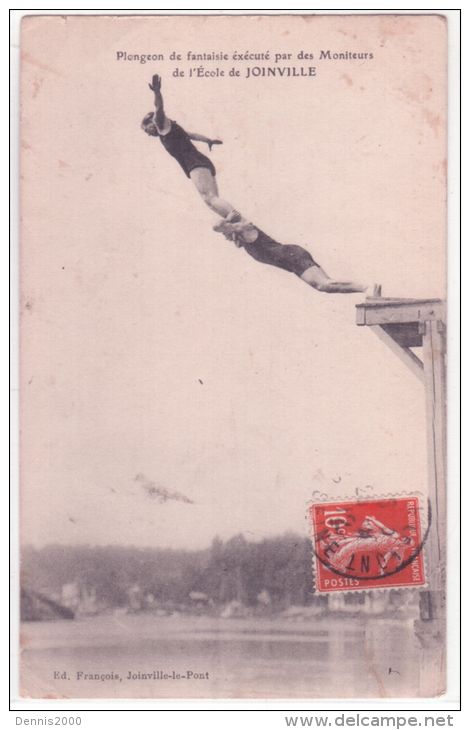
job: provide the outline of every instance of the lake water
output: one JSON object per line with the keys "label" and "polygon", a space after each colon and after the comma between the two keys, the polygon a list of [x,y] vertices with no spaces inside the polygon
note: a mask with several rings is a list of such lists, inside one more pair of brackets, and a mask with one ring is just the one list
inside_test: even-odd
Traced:
{"label": "lake water", "polygon": [[[22,624],[21,696],[62,698],[279,698],[378,697],[418,696],[420,651],[411,619],[359,618],[326,618],[295,622],[281,619],[223,619],[205,616],[157,616],[148,614],[128,615],[123,614],[81,618],[71,621],[31,622]],[[86,675],[105,675],[96,679]]]}

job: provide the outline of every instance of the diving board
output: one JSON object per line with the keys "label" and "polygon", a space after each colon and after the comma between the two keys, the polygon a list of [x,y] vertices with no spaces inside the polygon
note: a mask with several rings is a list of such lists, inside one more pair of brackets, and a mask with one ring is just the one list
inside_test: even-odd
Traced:
{"label": "diving board", "polygon": [[446,302],[440,299],[407,299],[371,297],[356,306],[356,325],[369,327],[387,346],[419,379],[424,385],[426,409],[428,474],[428,495],[431,511],[431,525],[425,550],[428,581],[428,589],[421,593],[420,610],[421,620],[416,623],[416,632],[423,646],[426,656],[423,662],[423,672],[427,672],[427,684],[431,694],[440,692],[445,660],[445,597],[446,575]]}

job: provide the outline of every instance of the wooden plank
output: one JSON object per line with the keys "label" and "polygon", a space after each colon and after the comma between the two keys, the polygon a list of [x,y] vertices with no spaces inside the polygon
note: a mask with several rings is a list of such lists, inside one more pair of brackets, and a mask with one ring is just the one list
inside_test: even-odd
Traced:
{"label": "wooden plank", "polygon": [[381,298],[377,298],[368,300],[364,303],[356,305],[356,323],[359,325],[372,325],[396,323],[421,322],[438,320],[445,321],[445,309],[444,302],[438,299],[424,300],[389,300]]}
{"label": "wooden plank", "polygon": [[360,326],[364,325],[366,324],[365,307],[362,305],[356,305],[356,324]]}
{"label": "wooden plank", "polygon": [[424,373],[423,364],[419,358],[410,350],[401,346],[379,325],[372,325],[371,330],[390,348],[415,375],[424,383]]}
{"label": "wooden plank", "polygon": [[367,296],[365,300],[365,304],[376,304],[384,306],[399,304],[420,304],[436,302],[440,302],[443,300],[436,298],[428,298],[424,299],[391,297],[375,296]]}

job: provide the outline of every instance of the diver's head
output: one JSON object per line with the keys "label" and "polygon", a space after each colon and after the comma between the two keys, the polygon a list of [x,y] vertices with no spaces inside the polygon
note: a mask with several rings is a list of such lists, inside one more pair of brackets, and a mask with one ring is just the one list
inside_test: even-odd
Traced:
{"label": "diver's head", "polygon": [[154,112],[150,112],[146,114],[141,123],[141,127],[148,135],[153,136],[158,136],[158,131],[157,126],[155,120],[155,116]]}

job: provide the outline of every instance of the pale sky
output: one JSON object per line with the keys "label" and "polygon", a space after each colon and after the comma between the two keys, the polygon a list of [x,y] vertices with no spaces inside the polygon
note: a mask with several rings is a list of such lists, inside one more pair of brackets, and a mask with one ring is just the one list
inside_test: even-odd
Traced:
{"label": "pale sky", "polygon": [[[337,497],[370,484],[376,494],[427,489],[423,385],[366,329],[355,325],[355,307],[364,297],[320,295],[291,274],[258,263],[210,229],[216,219],[160,143],[140,130],[140,120],[153,104],[147,85],[153,72],[161,72],[168,115],[188,129],[224,140],[212,153],[221,194],[279,242],[303,244],[332,276],[382,282],[385,296],[445,297],[445,24],[439,17],[326,17],[300,18],[38,18],[25,22],[23,38],[22,229],[22,540],[39,546],[50,542],[187,547],[205,547],[217,533],[224,539],[241,532],[253,540],[291,530],[309,535],[304,512],[315,488]],[[290,50],[372,51],[373,61],[316,61],[316,78],[172,78],[175,63],[144,64],[115,61],[116,50],[141,53],[220,50]],[[144,485],[187,497],[161,503]]]}

